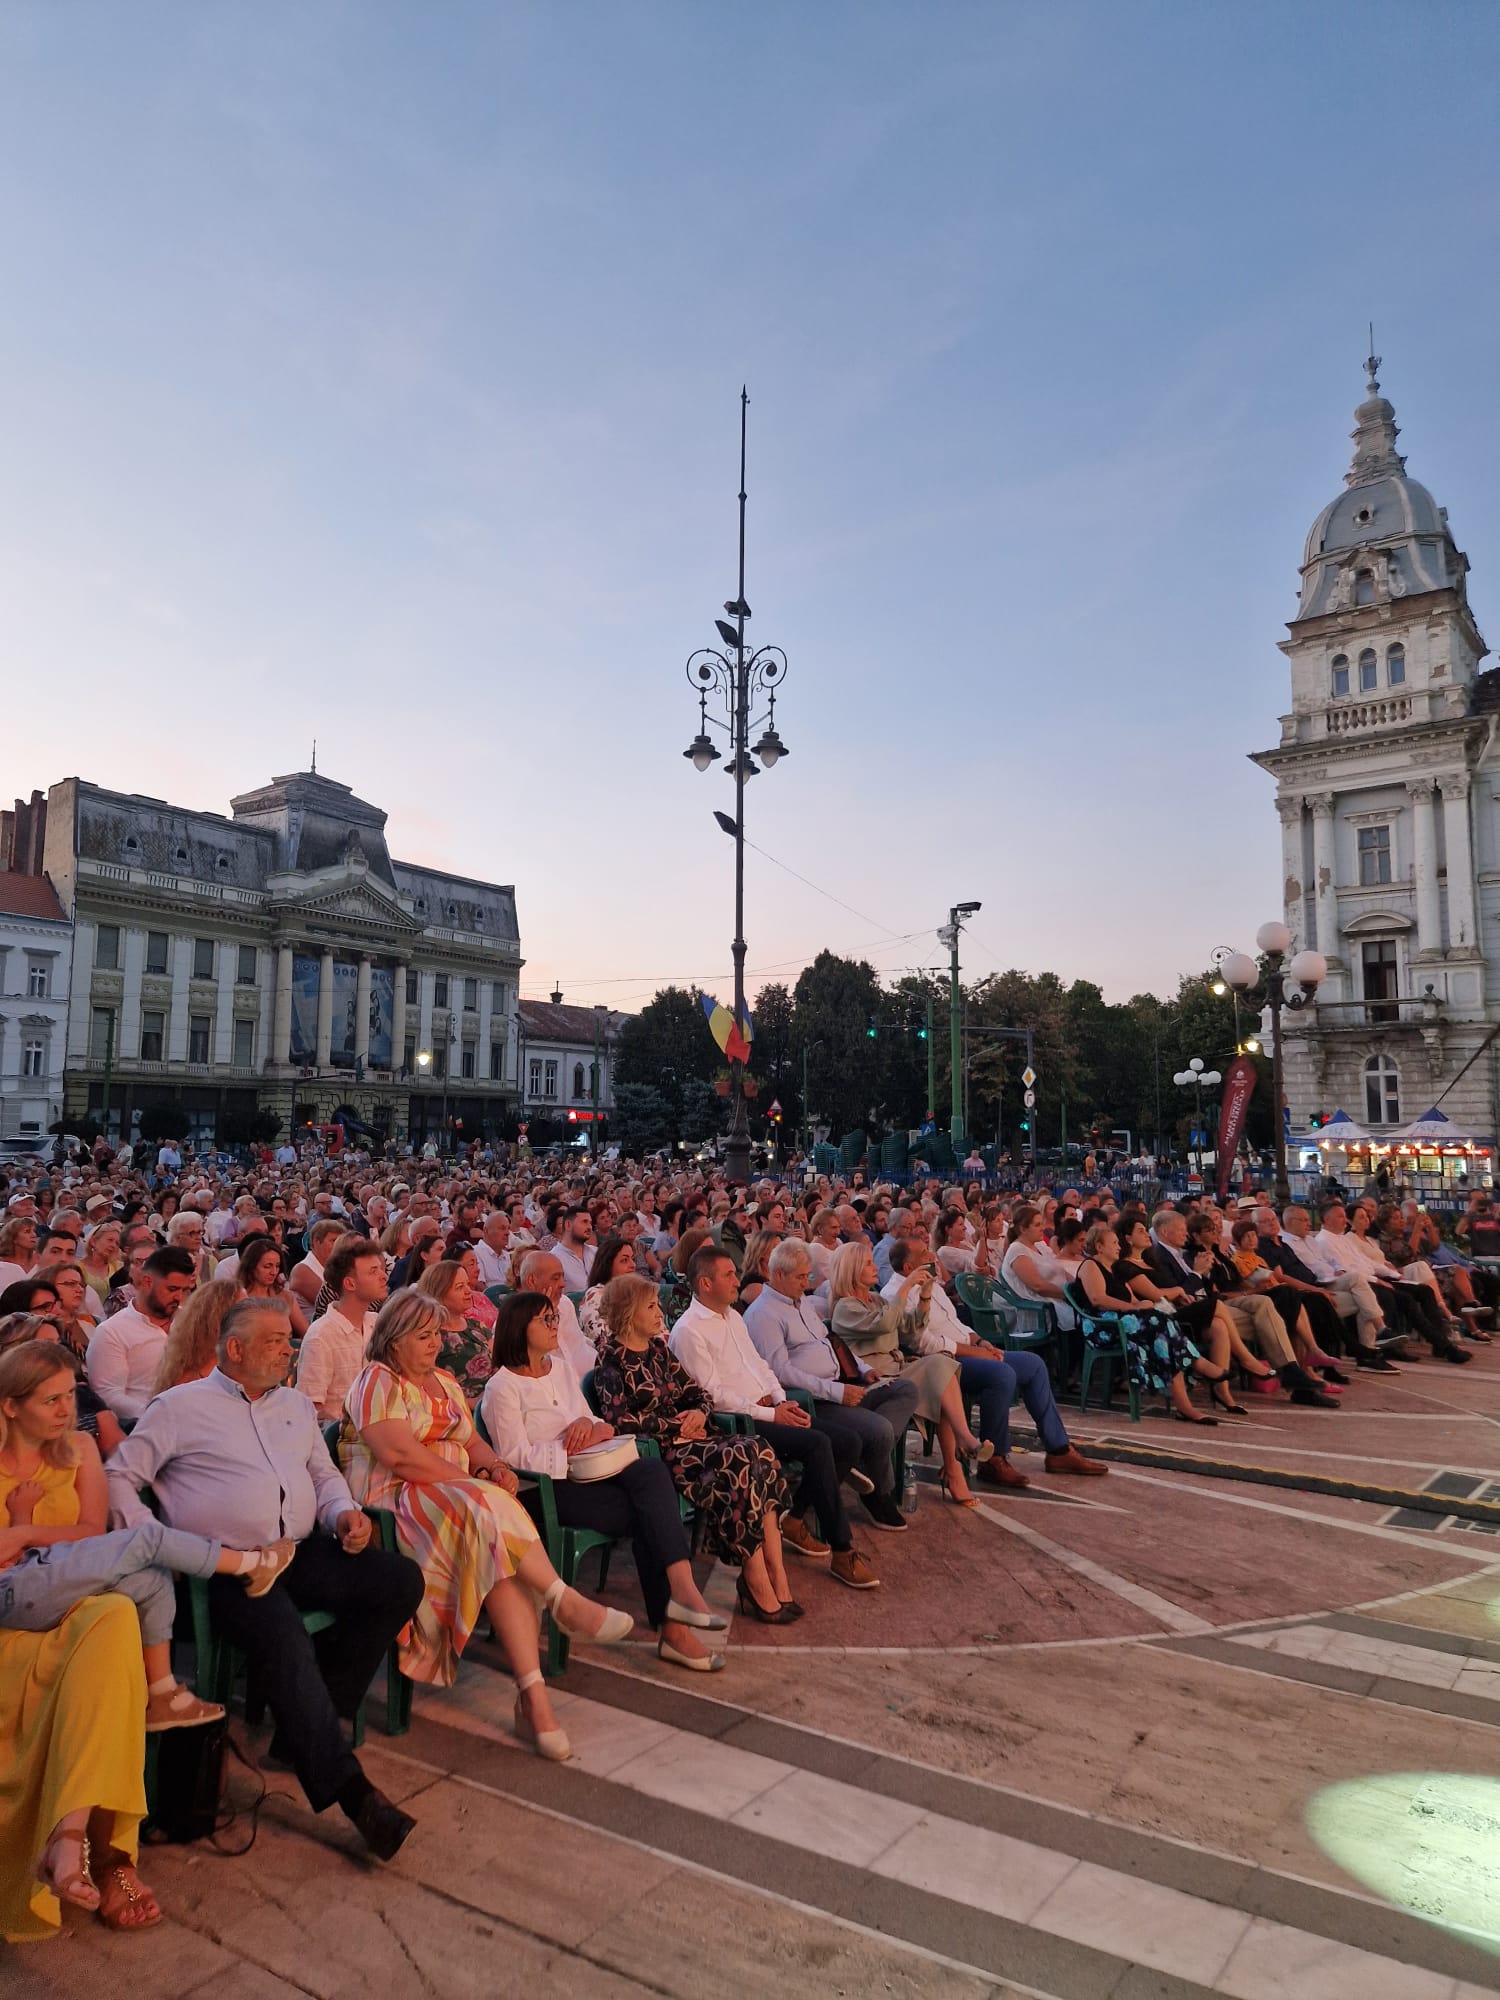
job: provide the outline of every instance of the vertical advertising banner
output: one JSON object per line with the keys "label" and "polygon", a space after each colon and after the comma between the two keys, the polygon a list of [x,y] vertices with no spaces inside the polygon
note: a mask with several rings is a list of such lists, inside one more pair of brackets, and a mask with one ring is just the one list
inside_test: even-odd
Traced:
{"label": "vertical advertising banner", "polygon": [[371,973],[369,1040],[369,1062],[375,1068],[389,1069],[393,1063],[394,986],[395,974],[393,967],[375,965]]}
{"label": "vertical advertising banner", "polygon": [[335,1067],[352,1068],[355,1060],[357,1013],[358,1009],[358,966],[355,962],[335,960],[333,966],[333,1002],[330,1053],[331,1061]]}
{"label": "vertical advertising banner", "polygon": [[292,973],[292,1010],[291,1061],[300,1064],[313,1064],[317,1059],[317,1011],[321,963],[318,957],[294,954]]}
{"label": "vertical advertising banner", "polygon": [[1228,1193],[1231,1166],[1244,1132],[1257,1077],[1254,1061],[1246,1055],[1237,1055],[1229,1064],[1224,1076],[1221,1098],[1220,1123],[1217,1144],[1217,1196],[1221,1202]]}

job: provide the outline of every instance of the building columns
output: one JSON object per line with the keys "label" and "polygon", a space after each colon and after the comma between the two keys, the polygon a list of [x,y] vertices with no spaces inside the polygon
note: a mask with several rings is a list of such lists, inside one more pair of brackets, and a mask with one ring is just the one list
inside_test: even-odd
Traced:
{"label": "building columns", "polygon": [[403,1062],[406,1033],[406,992],[407,962],[397,959],[393,967],[392,1038],[391,1071],[394,1078],[400,1077]]}
{"label": "building columns", "polygon": [[1283,896],[1285,920],[1295,937],[1302,938],[1306,930],[1306,895],[1303,877],[1303,801],[1299,798],[1278,796],[1276,804],[1282,827],[1283,871]]}
{"label": "building columns", "polygon": [[355,1059],[357,1064],[367,1069],[369,1062],[370,1044],[371,959],[369,954],[361,954],[358,961],[355,1036]]}
{"label": "building columns", "polygon": [[289,1066],[291,1061],[293,947],[288,941],[277,944],[272,1034],[271,1060],[275,1065]]}
{"label": "building columns", "polygon": [[1419,955],[1441,955],[1442,947],[1440,905],[1437,876],[1436,823],[1432,778],[1407,780],[1406,789],[1412,802],[1414,881],[1417,913]]}
{"label": "building columns", "polygon": [[1443,802],[1449,942],[1450,950],[1466,954],[1476,953],[1478,948],[1473,861],[1469,812],[1470,781],[1467,775],[1452,775],[1439,779]]}
{"label": "building columns", "polygon": [[331,1047],[333,1000],[334,954],[331,947],[325,946],[322,950],[316,1021],[316,1066],[320,1072],[331,1068]]}
{"label": "building columns", "polygon": [[1326,792],[1312,795],[1309,801],[1313,815],[1315,941],[1317,950],[1327,959],[1341,958],[1334,815],[1335,793]]}

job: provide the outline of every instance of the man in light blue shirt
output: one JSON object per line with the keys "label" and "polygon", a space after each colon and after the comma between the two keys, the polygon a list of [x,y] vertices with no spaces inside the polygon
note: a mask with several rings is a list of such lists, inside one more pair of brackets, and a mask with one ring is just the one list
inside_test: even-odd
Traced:
{"label": "man in light blue shirt", "polygon": [[869,1371],[841,1341],[837,1344],[805,1295],[812,1265],[807,1245],[798,1238],[785,1238],[770,1254],[767,1282],[742,1317],[758,1353],[785,1389],[803,1389],[815,1399],[813,1425],[829,1434],[838,1461],[852,1464],[860,1476],[850,1482],[867,1487],[862,1500],[873,1526],[894,1532],[908,1525],[894,1497],[893,1447],[909,1425],[918,1397],[917,1384],[900,1376],[881,1378]]}
{"label": "man in light blue shirt", "polygon": [[[371,1525],[328,1455],[311,1401],[283,1383],[292,1359],[288,1310],[279,1299],[252,1298],[233,1305],[221,1324],[217,1367],[203,1380],[181,1384],[156,1397],[106,1465],[112,1519],[125,1527],[150,1519],[140,1489],[153,1488],[166,1523],[234,1545],[261,1522],[248,1547],[285,1538],[297,1542],[296,1554],[269,1591],[253,1599],[231,1578],[209,1580],[210,1612],[215,1631],[246,1654],[277,1725],[271,1752],[291,1763],[315,1812],[337,1803],[381,1859],[391,1859],[416,1823],[370,1785],[345,1738],[338,1718],[354,1716],[386,1651],[418,1607],[425,1587],[421,1569],[407,1557],[370,1547]],[[301,1617],[310,1610],[331,1612],[336,1621],[314,1648]]]}

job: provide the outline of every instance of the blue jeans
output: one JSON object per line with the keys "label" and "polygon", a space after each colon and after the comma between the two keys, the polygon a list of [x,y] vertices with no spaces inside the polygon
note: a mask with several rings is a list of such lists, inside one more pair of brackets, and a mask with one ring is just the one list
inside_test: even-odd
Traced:
{"label": "blue jeans", "polygon": [[982,1439],[993,1443],[998,1456],[1009,1455],[1009,1412],[1018,1392],[1037,1427],[1044,1450],[1049,1454],[1066,1452],[1070,1442],[1055,1405],[1045,1362],[1035,1353],[1020,1350],[1008,1353],[1006,1360],[959,1356],[960,1386],[966,1406],[977,1400],[980,1414],[979,1433]]}
{"label": "blue jeans", "polygon": [[158,1520],[137,1527],[28,1551],[17,1565],[0,1573],[0,1628],[34,1631],[52,1630],[84,1597],[113,1591],[130,1597],[137,1605],[144,1645],[169,1642],[176,1612],[173,1572],[204,1577],[213,1575],[222,1550],[219,1542],[172,1529]]}

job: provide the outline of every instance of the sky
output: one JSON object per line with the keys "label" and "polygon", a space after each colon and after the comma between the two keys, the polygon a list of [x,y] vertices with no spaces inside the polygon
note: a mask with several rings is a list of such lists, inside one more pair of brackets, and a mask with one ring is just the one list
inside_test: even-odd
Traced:
{"label": "sky", "polygon": [[1371,319],[1411,470],[1450,511],[1481,629],[1499,633],[1500,225],[1500,10],[1489,4],[1001,4],[820,0],[818,6],[351,0],[9,0],[0,12],[0,516],[0,799],[75,775],[205,810],[309,761],[385,809],[396,857],[516,886],[527,992],[634,1009],[672,979],[732,993],[731,782],[683,759],[698,722],[684,667],[735,590],[739,390],[749,384],[749,631],[791,662],[776,720],[790,754],[746,792],[748,985],[795,975],[821,948],[866,957],[886,976],[937,962],[949,904],[981,901],[963,946],[966,977],[1012,966],[1162,994],[1281,910],[1273,782],[1245,758],[1276,743],[1289,692],[1283,638],[1307,526],[1341,486]]}

